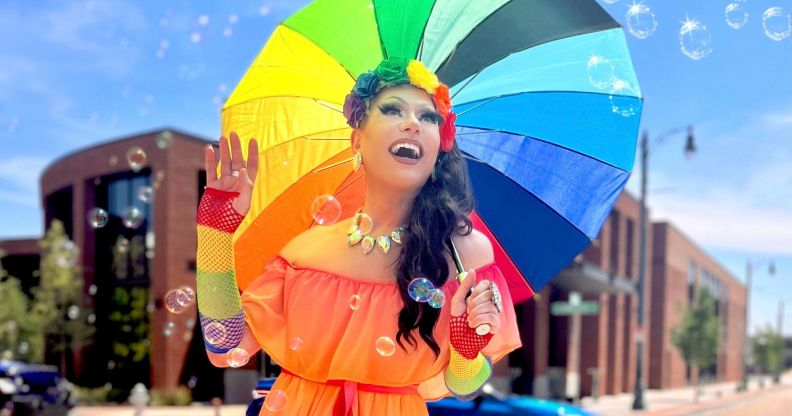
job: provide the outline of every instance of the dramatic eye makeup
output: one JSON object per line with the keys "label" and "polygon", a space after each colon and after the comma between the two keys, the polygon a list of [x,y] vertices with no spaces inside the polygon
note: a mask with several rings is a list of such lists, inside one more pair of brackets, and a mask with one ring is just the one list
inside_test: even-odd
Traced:
{"label": "dramatic eye makeup", "polygon": [[[387,102],[379,104],[378,108],[380,112],[384,115],[399,115],[403,112],[400,106],[394,103],[389,103]],[[439,124],[441,119],[440,115],[436,112],[431,110],[423,111],[419,116],[419,120],[426,120],[434,124]]]}

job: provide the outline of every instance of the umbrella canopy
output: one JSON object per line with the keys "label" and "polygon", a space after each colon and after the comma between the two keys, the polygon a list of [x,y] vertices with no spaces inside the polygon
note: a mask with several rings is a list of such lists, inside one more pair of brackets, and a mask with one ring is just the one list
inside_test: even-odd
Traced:
{"label": "umbrella canopy", "polygon": [[[621,27],[593,0],[474,1],[470,0],[317,0],[280,23],[221,111],[223,135],[235,130],[244,141],[252,137],[259,141],[260,165],[250,212],[235,235],[235,255],[238,283],[242,289],[260,273],[265,262],[295,236],[315,223],[309,208],[318,195],[333,194],[341,203],[341,218],[350,216],[362,205],[365,182],[365,171],[353,172],[351,163],[329,168],[351,157],[350,130],[342,113],[344,99],[359,75],[374,68],[385,56],[419,59],[450,87],[457,123],[457,142],[467,159],[476,197],[475,227],[491,237],[497,262],[510,284],[511,297],[517,302],[528,298],[593,241],[628,178],[633,162],[642,101]],[[614,73],[606,88],[591,79],[589,65],[593,56],[603,57]]]}

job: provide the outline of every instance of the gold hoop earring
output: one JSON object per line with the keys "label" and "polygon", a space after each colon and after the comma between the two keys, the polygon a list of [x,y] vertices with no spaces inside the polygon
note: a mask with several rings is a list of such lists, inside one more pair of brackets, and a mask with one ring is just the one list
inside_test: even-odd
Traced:
{"label": "gold hoop earring", "polygon": [[362,152],[358,151],[354,154],[353,161],[353,170],[357,172],[361,168],[363,161],[362,156]]}

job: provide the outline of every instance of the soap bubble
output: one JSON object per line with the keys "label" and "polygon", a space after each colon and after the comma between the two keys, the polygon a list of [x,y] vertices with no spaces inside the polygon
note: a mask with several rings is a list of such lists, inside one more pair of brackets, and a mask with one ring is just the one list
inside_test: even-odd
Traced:
{"label": "soap bubble", "polygon": [[614,82],[611,92],[610,99],[613,112],[624,117],[631,117],[636,115],[638,110],[639,100],[635,98],[637,97],[639,92],[626,81],[617,79]]}
{"label": "soap bubble", "polygon": [[195,292],[191,287],[187,286],[183,286],[178,289],[179,293],[177,294],[176,301],[182,306],[186,307],[192,304],[195,298]]}
{"label": "soap bubble", "polygon": [[709,55],[712,51],[712,37],[706,26],[695,20],[686,20],[681,27],[679,34],[681,49],[684,54],[694,60],[699,60]]}
{"label": "soap bubble", "polygon": [[80,313],[80,308],[76,305],[72,305],[68,307],[67,312],[67,316],[71,319],[73,320],[78,318]]}
{"label": "soap bubble", "polygon": [[172,313],[177,314],[184,312],[187,308],[187,305],[185,305],[180,302],[180,297],[183,302],[185,295],[181,289],[173,289],[167,292],[163,300],[164,305],[167,310]]}
{"label": "soap bubble", "polygon": [[129,149],[126,154],[126,159],[129,166],[134,172],[139,172],[145,165],[147,161],[147,156],[145,152],[142,148],[136,146]]}
{"label": "soap bubble", "polygon": [[355,294],[350,297],[349,303],[349,307],[354,311],[354,310],[358,310],[361,305],[361,299],[359,295]]}
{"label": "soap bubble", "polygon": [[735,29],[739,29],[747,23],[748,19],[748,13],[743,4],[738,2],[735,2],[728,5],[725,10],[725,15],[727,24],[731,27]]}
{"label": "soap bubble", "polygon": [[88,291],[90,296],[96,295],[98,289],[97,285],[93,284],[91,284]]}
{"label": "soap bubble", "polygon": [[212,322],[204,327],[204,337],[207,342],[208,343],[216,346],[222,343],[226,339],[227,333],[226,328],[221,324],[217,322]]}
{"label": "soap bubble", "polygon": [[633,3],[628,10],[626,17],[626,23],[630,34],[639,39],[646,39],[654,33],[657,27],[657,23],[653,11],[646,5]]}
{"label": "soap bubble", "polygon": [[108,222],[109,218],[108,213],[104,209],[100,208],[92,208],[87,215],[87,219],[90,225],[94,229],[103,228]]}
{"label": "soap bubble", "polygon": [[158,148],[162,149],[166,149],[169,145],[173,138],[173,134],[170,130],[166,130],[156,135],[155,142]]}
{"label": "soap bubble", "polygon": [[299,351],[302,347],[304,343],[302,339],[298,337],[294,337],[296,338],[293,338],[290,344],[290,349],[293,351]]}
{"label": "soap bubble", "polygon": [[605,89],[611,86],[615,77],[614,68],[608,59],[598,55],[594,55],[589,58],[587,65],[589,82],[597,89]]}
{"label": "soap bubble", "polygon": [[766,10],[763,15],[763,26],[765,35],[772,40],[777,41],[781,41],[789,37],[792,32],[792,18],[789,12],[785,9],[781,7],[773,7]]}
{"label": "soap bubble", "polygon": [[237,347],[233,348],[227,352],[227,361],[230,366],[235,368],[244,366],[248,362],[249,356],[248,352],[244,348]]}
{"label": "soap bubble", "polygon": [[409,283],[408,288],[408,292],[411,298],[419,302],[424,302],[428,300],[431,292],[434,288],[432,282],[425,278],[415,278]]}
{"label": "soap bubble", "polygon": [[321,195],[314,200],[311,206],[311,213],[314,220],[317,224],[324,225],[334,224],[339,218],[341,214],[341,204],[333,195]]}
{"label": "soap bubble", "polygon": [[377,353],[384,357],[388,357],[393,355],[395,351],[395,344],[392,339],[386,336],[382,336],[377,339],[375,346]]}
{"label": "soap bubble", "polygon": [[270,391],[265,398],[264,405],[267,410],[271,412],[278,412],[282,410],[286,407],[287,399],[286,393],[280,390],[275,389]]}
{"label": "soap bubble", "polygon": [[132,206],[125,209],[122,214],[122,222],[124,226],[130,229],[137,229],[143,222],[145,218],[143,212],[137,207]]}
{"label": "soap bubble", "polygon": [[438,309],[442,308],[445,302],[445,294],[439,289],[431,289],[427,303],[434,308]]}
{"label": "soap bubble", "polygon": [[138,199],[143,202],[146,203],[150,203],[152,199],[153,194],[153,190],[151,186],[141,186],[138,192]]}

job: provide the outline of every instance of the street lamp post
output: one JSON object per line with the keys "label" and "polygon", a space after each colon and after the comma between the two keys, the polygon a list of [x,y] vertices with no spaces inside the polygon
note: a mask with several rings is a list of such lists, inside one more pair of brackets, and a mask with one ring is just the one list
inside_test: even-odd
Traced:
{"label": "street lamp post", "polygon": [[775,272],[775,265],[773,260],[764,259],[757,262],[747,261],[746,266],[746,289],[745,312],[745,329],[742,359],[743,357],[743,375],[741,383],[738,386],[738,391],[742,391],[747,390],[749,379],[749,367],[750,349],[751,351],[749,334],[750,324],[750,302],[753,268],[758,265],[768,264],[768,273],[772,276]]}
{"label": "street lamp post", "polygon": [[[636,374],[634,392],[634,400],[632,404],[632,409],[636,410],[645,409],[643,393],[644,389],[643,374],[643,351],[645,334],[644,317],[644,292],[646,268],[647,208],[647,192],[649,148],[649,141],[648,132],[644,130],[640,142],[641,170],[639,228],[639,273],[637,286],[638,298],[637,325],[640,336],[636,336]],[[672,129],[658,136],[653,143],[652,147],[658,145],[662,140],[686,129],[688,134],[684,152],[689,156],[695,153],[693,130],[691,126]]]}

